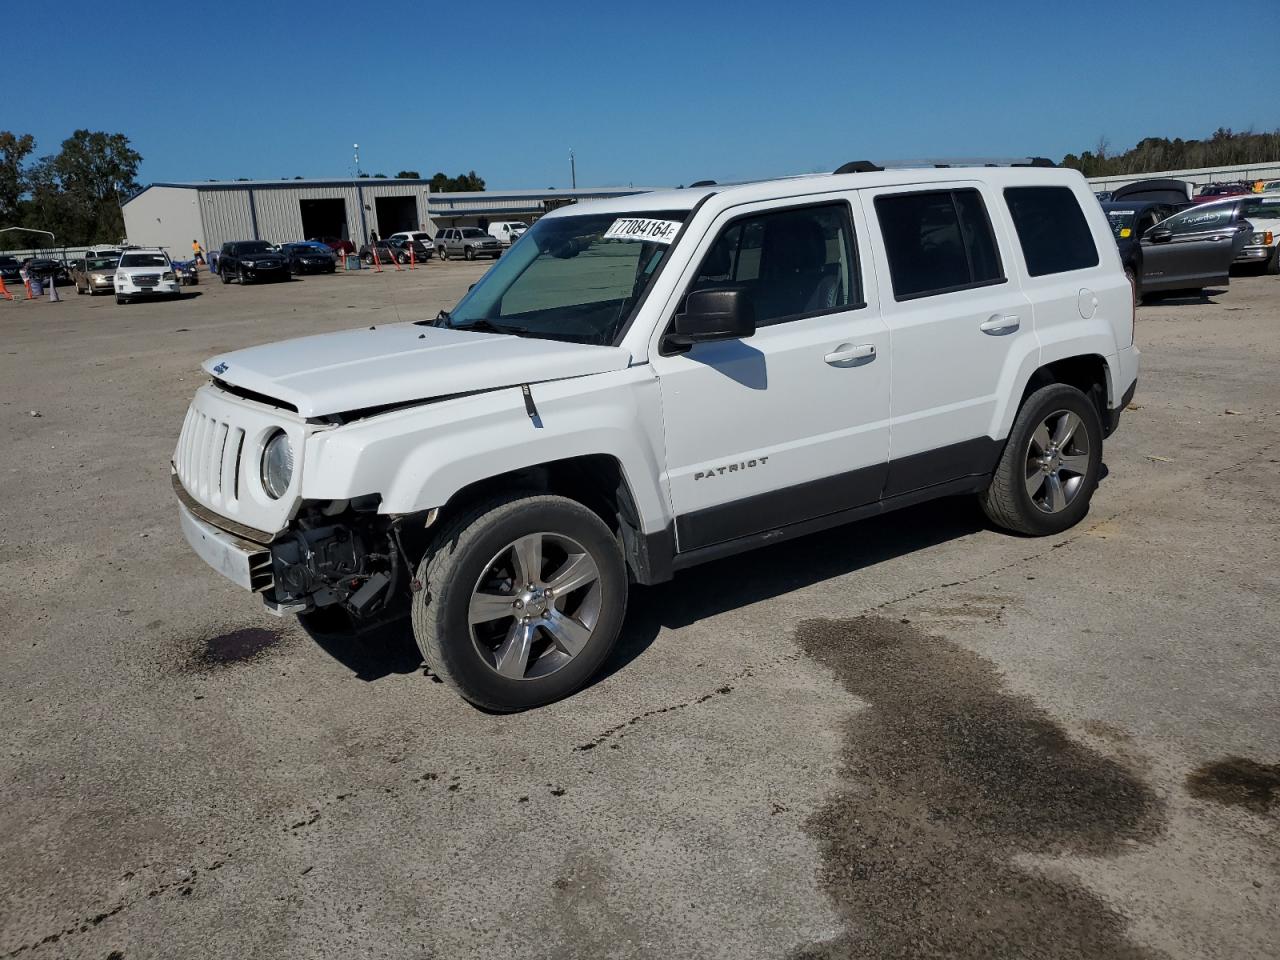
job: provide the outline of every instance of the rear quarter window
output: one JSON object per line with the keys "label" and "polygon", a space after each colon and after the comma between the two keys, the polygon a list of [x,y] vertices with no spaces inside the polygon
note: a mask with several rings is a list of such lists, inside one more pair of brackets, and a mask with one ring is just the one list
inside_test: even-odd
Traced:
{"label": "rear quarter window", "polygon": [[1073,190],[1067,187],[1006,187],[1004,194],[1030,276],[1042,276],[1098,266],[1099,257],[1090,228]]}

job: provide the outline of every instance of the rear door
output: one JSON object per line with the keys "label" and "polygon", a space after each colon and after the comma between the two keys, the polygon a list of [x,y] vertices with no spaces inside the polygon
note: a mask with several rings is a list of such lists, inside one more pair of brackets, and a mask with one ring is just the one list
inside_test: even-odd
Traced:
{"label": "rear door", "polygon": [[1214,203],[1190,208],[1167,219],[1148,230],[1141,240],[1144,290],[1197,289],[1207,285],[1227,282],[1230,264],[1235,255],[1233,245],[1236,235],[1239,201],[1226,203]]}
{"label": "rear door", "polygon": [[1012,258],[1008,237],[994,230],[989,212],[1000,202],[985,186],[970,181],[864,190],[864,209],[880,228],[871,236],[877,274],[888,281],[881,294],[882,311],[890,331],[892,412],[890,464],[884,495],[888,497],[989,471],[999,448],[991,434],[1004,392],[1011,388],[1001,380],[1013,352],[1037,349],[1031,304],[1005,266]]}

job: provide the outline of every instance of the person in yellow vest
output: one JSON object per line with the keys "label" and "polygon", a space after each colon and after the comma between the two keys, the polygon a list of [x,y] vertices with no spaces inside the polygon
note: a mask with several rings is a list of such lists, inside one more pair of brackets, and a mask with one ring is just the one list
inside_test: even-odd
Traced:
{"label": "person in yellow vest", "polygon": [[193,239],[192,243],[193,259],[197,264],[202,264],[206,263],[203,249],[201,245],[197,240]]}

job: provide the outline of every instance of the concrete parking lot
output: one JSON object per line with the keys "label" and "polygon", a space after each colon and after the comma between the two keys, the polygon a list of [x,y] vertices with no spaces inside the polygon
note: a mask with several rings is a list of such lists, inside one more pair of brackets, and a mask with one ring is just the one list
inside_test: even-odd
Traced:
{"label": "concrete parking lot", "polygon": [[949,500],[716,563],[634,594],[621,648],[603,675],[575,698],[522,716],[488,716],[422,675],[411,640],[394,630],[364,642],[317,642],[203,566],[179,535],[167,463],[205,356],[295,335],[419,318],[451,305],[489,265],[433,262],[413,272],[353,273],[248,289],[204,281],[180,302],[122,305],[63,292],[65,303],[0,303],[0,608],[5,612],[0,708],[0,958],[908,957],[1274,958],[1280,927],[1280,499],[1280,280],[1243,276],[1204,300],[1170,300],[1140,309],[1137,335],[1144,352],[1139,392],[1105,454],[1108,471],[1085,523],[1059,538],[1028,540],[992,530],[969,500]]}

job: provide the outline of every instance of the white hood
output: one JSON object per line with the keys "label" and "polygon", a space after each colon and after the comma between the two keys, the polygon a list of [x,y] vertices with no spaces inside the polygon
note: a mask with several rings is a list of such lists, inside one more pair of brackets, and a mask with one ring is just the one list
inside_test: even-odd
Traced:
{"label": "white hood", "polygon": [[291,404],[306,418],[457,394],[626,369],[630,362],[630,352],[618,347],[586,345],[407,324],[395,324],[281,341],[217,356],[202,364],[205,371],[223,382]]}

